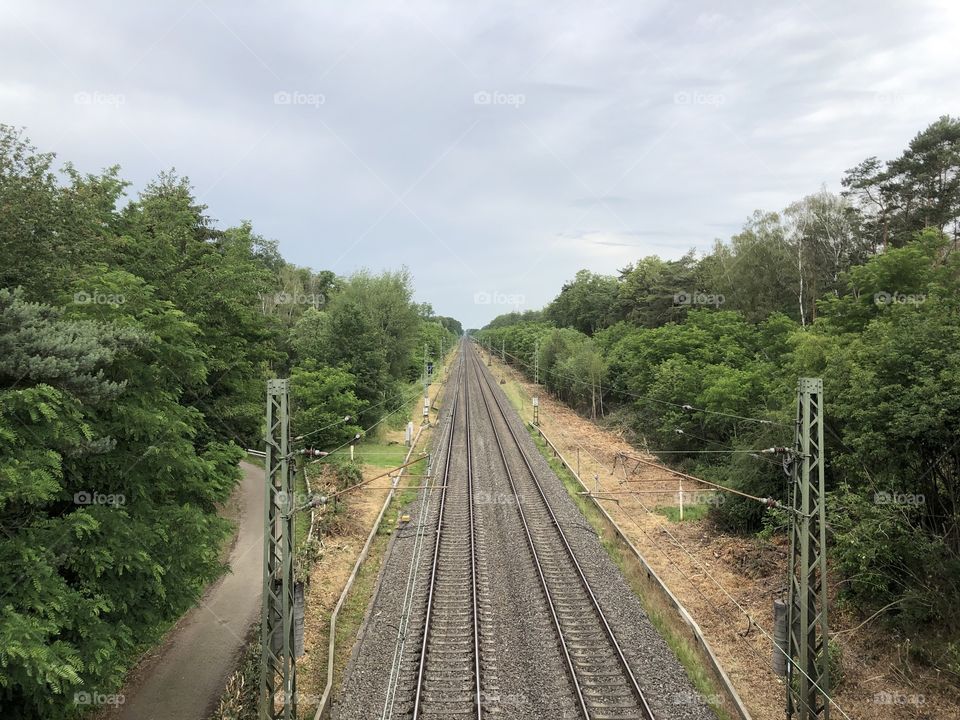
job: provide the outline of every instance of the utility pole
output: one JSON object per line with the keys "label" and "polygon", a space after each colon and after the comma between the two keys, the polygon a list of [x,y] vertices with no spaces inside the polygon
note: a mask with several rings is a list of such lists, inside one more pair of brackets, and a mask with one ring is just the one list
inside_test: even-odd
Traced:
{"label": "utility pole", "polygon": [[428,344],[424,342],[423,386],[424,391],[423,396],[423,414],[422,425],[425,425],[429,424],[430,403],[428,389],[428,367],[427,360]]}
{"label": "utility pole", "polygon": [[501,359],[504,363],[505,361],[505,337],[503,337],[501,343]]}
{"label": "utility pole", "polygon": [[[259,720],[296,720],[296,681],[294,616],[295,592],[293,572],[294,538],[294,496],[289,447],[289,379],[275,379],[267,381],[265,453],[266,491],[264,526],[264,569],[262,595],[261,648],[262,657]],[[282,688],[282,705],[277,705],[277,692]]]}
{"label": "utility pole", "polygon": [[535,343],[534,361],[535,369],[535,384],[539,385],[539,339],[537,339]]}
{"label": "utility pole", "polygon": [[798,384],[795,446],[793,462],[791,556],[787,627],[786,718],[791,720],[796,712],[798,720],[829,720],[828,618],[827,610],[823,418],[823,384],[821,378],[800,378]]}

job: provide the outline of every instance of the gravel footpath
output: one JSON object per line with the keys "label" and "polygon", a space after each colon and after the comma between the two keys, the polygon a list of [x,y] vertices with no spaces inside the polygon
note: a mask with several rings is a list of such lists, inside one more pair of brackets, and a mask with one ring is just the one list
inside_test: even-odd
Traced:
{"label": "gravel footpath", "polygon": [[[507,719],[540,720],[579,717],[579,712],[515,504],[476,379],[469,365],[462,367],[470,388],[474,457],[475,513],[478,555],[482,691],[485,716]],[[418,499],[406,509],[412,521],[396,532],[381,570],[379,592],[368,611],[368,621],[362,629],[332,716],[341,720],[409,717],[420,649],[440,494],[438,490],[421,490]],[[560,481],[543,458],[519,417],[508,409],[509,420],[537,474],[545,494],[658,720],[715,720],[715,716],[688,679],[679,661],[652,625],[641,604]],[[442,477],[442,462],[455,392],[446,392],[434,441],[434,476]],[[459,428],[452,456],[451,483],[466,475],[464,435]],[[504,449],[519,484],[531,482],[517,450],[507,434]],[[451,387],[464,360],[462,354],[451,374]],[[457,422],[464,422],[462,394]],[[505,408],[510,405],[494,382]],[[506,435],[501,417],[493,420]]]}

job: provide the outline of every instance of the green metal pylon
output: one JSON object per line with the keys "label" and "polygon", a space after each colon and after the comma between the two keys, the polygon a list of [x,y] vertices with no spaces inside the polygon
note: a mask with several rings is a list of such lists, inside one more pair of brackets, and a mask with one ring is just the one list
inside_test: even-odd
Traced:
{"label": "green metal pylon", "polygon": [[[267,383],[266,424],[266,492],[264,534],[264,565],[261,634],[261,676],[259,706],[259,720],[296,720],[296,675],[293,613],[294,601],[293,556],[294,531],[293,522],[294,492],[289,449],[289,379],[270,379]],[[281,687],[283,692],[280,704],[277,695]]]}
{"label": "green metal pylon", "polygon": [[800,378],[798,383],[796,436],[793,466],[791,556],[788,609],[786,718],[791,720],[796,712],[799,720],[829,720],[828,624],[827,617],[823,417],[823,384],[821,378]]}

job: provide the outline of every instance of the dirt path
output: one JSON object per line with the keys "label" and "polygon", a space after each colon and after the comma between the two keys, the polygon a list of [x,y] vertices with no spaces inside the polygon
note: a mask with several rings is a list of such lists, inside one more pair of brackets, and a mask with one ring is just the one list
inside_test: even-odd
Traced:
{"label": "dirt path", "polygon": [[207,589],[198,605],[186,614],[168,634],[159,650],[144,660],[124,691],[125,701],[115,712],[104,716],[104,720],[202,720],[212,711],[222,693],[226,680],[233,670],[249,629],[255,622],[260,611],[263,546],[263,469],[242,462],[243,478],[232,501],[235,505],[238,534],[228,558],[231,571]]}

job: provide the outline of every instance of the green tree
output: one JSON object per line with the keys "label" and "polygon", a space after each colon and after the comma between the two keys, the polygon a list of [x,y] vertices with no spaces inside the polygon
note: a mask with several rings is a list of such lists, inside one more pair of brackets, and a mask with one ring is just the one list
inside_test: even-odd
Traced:
{"label": "green tree", "polygon": [[353,437],[362,430],[358,422],[364,403],[356,396],[356,378],[349,372],[341,368],[320,367],[309,360],[306,366],[294,368],[291,375],[291,395],[294,399],[294,409],[292,415],[293,436],[307,436],[304,441],[309,446],[324,449],[336,447]]}
{"label": "green tree", "polygon": [[794,248],[787,242],[786,229],[779,214],[756,211],[747,223],[743,231],[732,238],[729,248],[717,247],[714,253],[714,260],[704,268],[709,270],[702,282],[714,294],[724,296],[723,308],[741,311],[747,319],[756,322],[775,312],[781,312],[799,320],[798,304],[799,274]]}
{"label": "green tree", "polygon": [[559,327],[570,327],[589,335],[605,327],[616,319],[611,316],[611,309],[615,306],[617,295],[617,281],[613,277],[595,274],[587,270],[580,270],[573,281],[565,283],[559,295],[548,305],[544,312],[545,317],[553,322]]}
{"label": "green tree", "polygon": [[0,289],[0,346],[6,349],[0,373],[0,439],[4,482],[0,518],[6,536],[0,547],[4,588],[10,589],[0,614],[0,705],[19,709],[26,717],[59,718],[75,714],[74,691],[115,691],[138,650],[157,640],[164,629],[198,597],[204,583],[222,572],[217,553],[228,526],[215,512],[237,478],[237,451],[213,443],[200,453],[192,442],[203,423],[199,412],[181,403],[183,383],[203,381],[206,369],[195,343],[196,328],[168,303],[154,299],[151,288],[124,272],[98,272],[97,282],[124,302],[109,305],[71,304],[67,309],[26,302],[21,294]]}
{"label": "green tree", "polygon": [[618,315],[636,325],[647,327],[657,327],[673,320],[680,320],[688,307],[678,300],[679,296],[691,297],[700,291],[710,293],[715,291],[702,285],[699,276],[698,265],[694,255],[691,251],[678,260],[663,260],[655,256],[649,256],[621,270],[617,296]]}
{"label": "green tree", "polygon": [[908,243],[924,228],[931,227],[948,234],[955,244],[960,238],[960,119],[944,115],[914,137],[901,156],[885,164],[872,156],[846,172],[843,181],[847,195],[854,201],[863,234],[876,248],[900,247]]}
{"label": "green tree", "polygon": [[214,229],[202,206],[196,203],[187,179],[165,172],[123,213],[126,238],[122,239],[117,259],[123,268],[143,278],[157,289],[157,293],[187,314],[200,329],[200,342],[207,356],[210,381],[188,391],[186,402],[204,412],[208,428],[201,440],[232,440],[243,447],[259,441],[262,409],[262,385],[269,361],[280,359],[272,344],[274,337],[261,309],[261,296],[271,291],[274,282],[261,253],[263,242],[248,224],[223,232]]}

